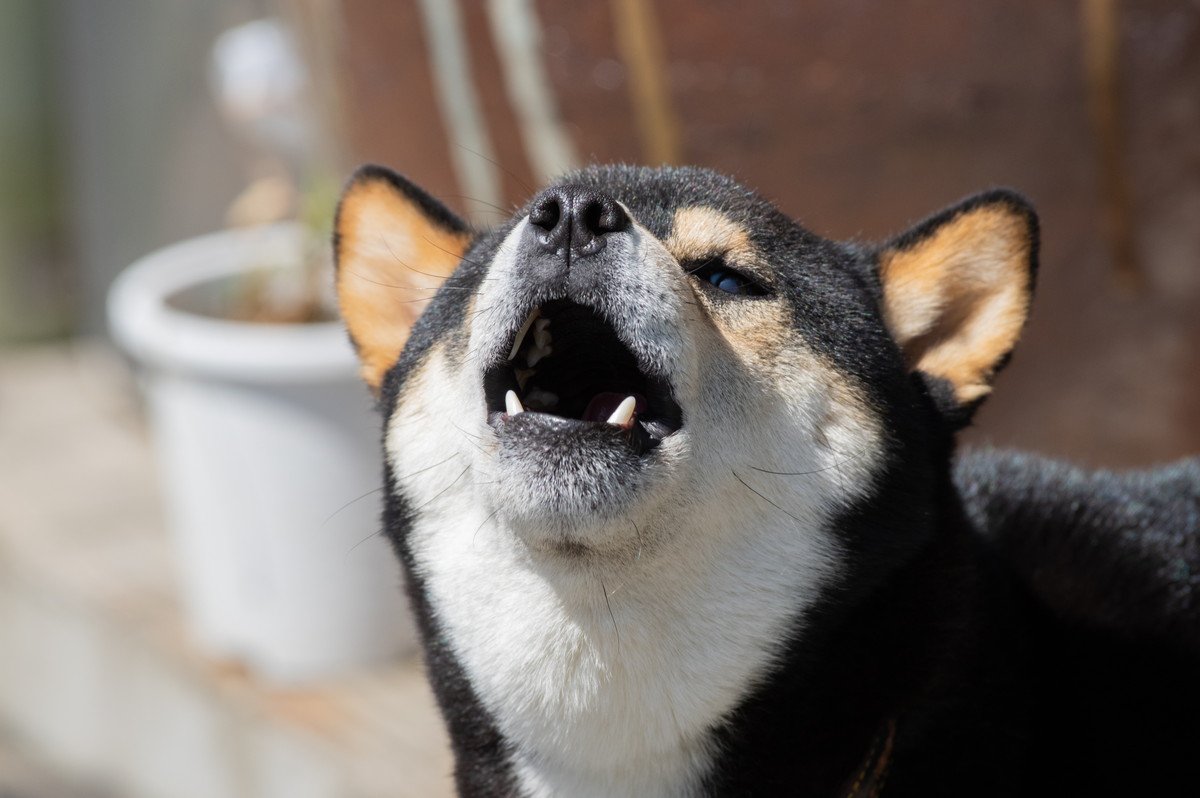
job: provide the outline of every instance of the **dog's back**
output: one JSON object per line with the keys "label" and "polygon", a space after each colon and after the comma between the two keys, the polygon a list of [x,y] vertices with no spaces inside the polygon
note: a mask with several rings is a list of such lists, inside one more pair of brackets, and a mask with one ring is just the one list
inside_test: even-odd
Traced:
{"label": "dog's back", "polygon": [[[1200,701],[1200,457],[1156,469],[1123,473],[1085,470],[1027,454],[985,451],[965,454],[955,464],[954,476],[969,524],[1001,568],[1012,575],[1027,608],[1026,621],[1032,632],[1025,666],[1033,676],[1030,750],[1036,753],[1030,780],[1045,794],[1111,794],[1144,795],[1161,788],[1180,795],[1195,787],[1191,766],[1200,750],[1200,719],[1193,714]],[[1090,764],[1065,768],[1067,762]]]}

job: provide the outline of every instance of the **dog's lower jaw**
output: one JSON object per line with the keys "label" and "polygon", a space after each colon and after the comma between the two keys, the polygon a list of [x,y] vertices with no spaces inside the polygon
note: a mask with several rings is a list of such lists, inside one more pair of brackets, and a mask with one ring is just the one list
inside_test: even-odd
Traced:
{"label": "dog's lower jaw", "polygon": [[619,446],[593,448],[556,446],[555,442],[534,448],[500,437],[494,448],[490,444],[484,452],[475,452],[476,469],[492,475],[482,497],[491,506],[500,525],[533,548],[570,551],[579,547],[605,554],[618,554],[639,542],[641,525],[676,494],[678,463],[686,449],[686,433],[681,431],[667,438],[656,450],[638,455]]}
{"label": "dog's lower jaw", "polygon": [[550,574],[553,581],[565,583],[583,578],[592,579],[606,575],[609,581],[623,581],[622,568],[653,552],[663,536],[669,537],[672,532],[658,528],[651,519],[657,508],[675,498],[675,491],[664,488],[647,497],[626,515],[579,512],[558,512],[553,509],[522,507],[518,510],[511,505],[494,505],[490,534],[508,539],[516,551],[525,551],[531,566]]}

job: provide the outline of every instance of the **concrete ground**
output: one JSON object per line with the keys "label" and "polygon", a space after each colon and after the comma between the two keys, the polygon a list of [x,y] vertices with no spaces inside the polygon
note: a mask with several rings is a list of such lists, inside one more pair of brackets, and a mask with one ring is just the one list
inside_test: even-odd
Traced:
{"label": "concrete ground", "polygon": [[31,755],[19,742],[10,735],[0,733],[0,798],[123,798],[118,793],[75,783],[66,778],[53,767]]}
{"label": "concrete ground", "polygon": [[132,379],[123,362],[104,346],[86,343],[46,348],[0,350],[0,798],[364,798],[449,796],[451,763],[444,732],[417,662],[408,662],[305,689],[284,690],[261,684],[235,664],[215,662],[199,654],[189,639],[176,598],[171,560],[157,498],[154,469]]}

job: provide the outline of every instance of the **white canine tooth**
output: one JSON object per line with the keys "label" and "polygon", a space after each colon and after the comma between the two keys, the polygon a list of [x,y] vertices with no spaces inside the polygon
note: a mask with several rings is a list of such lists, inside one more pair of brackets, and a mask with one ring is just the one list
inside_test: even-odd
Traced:
{"label": "white canine tooth", "polygon": [[539,318],[536,322],[534,328],[535,343],[541,348],[549,350],[552,340],[552,335],[549,330],[550,319],[546,318]]}
{"label": "white canine tooth", "polygon": [[506,409],[509,416],[514,416],[524,412],[524,407],[514,391],[508,390],[505,396]]}
{"label": "white canine tooth", "polygon": [[632,396],[628,396],[620,403],[607,420],[607,423],[622,427],[628,426],[632,420],[636,406],[636,399]]}
{"label": "white canine tooth", "polygon": [[538,317],[541,308],[534,308],[523,323],[516,336],[507,358],[508,362],[514,359],[523,342],[525,336],[530,328]]}

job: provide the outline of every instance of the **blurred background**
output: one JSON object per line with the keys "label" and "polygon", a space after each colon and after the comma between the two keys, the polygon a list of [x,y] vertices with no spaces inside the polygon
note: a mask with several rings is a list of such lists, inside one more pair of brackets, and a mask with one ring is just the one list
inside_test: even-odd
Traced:
{"label": "blurred background", "polygon": [[[1015,186],[1036,204],[1042,223],[1041,271],[1029,329],[966,440],[1031,449],[1097,466],[1139,466],[1200,451],[1200,4],[1195,0],[1002,1],[754,0],[6,0],[0,6],[0,469],[0,796],[433,795],[447,791],[445,745],[415,664],[403,655],[383,667],[339,667],[289,680],[197,636],[194,601],[180,595],[178,490],[170,488],[172,456],[157,442],[154,374],[172,367],[117,355],[104,302],[116,275],[145,254],[205,233],[298,217],[305,240],[321,241],[337,186],[357,163],[373,161],[393,166],[481,226],[498,221],[550,176],[589,162],[694,163],[732,173],[822,236],[877,241],[970,192],[993,185]],[[252,311],[241,324],[281,324]],[[363,498],[348,488],[328,509]],[[374,494],[359,502],[373,518]]]}

